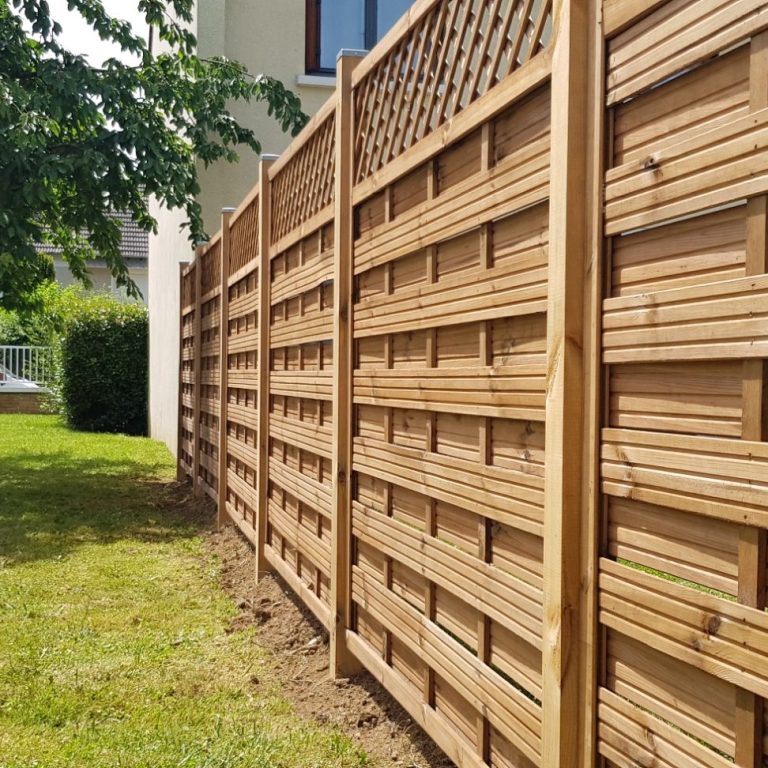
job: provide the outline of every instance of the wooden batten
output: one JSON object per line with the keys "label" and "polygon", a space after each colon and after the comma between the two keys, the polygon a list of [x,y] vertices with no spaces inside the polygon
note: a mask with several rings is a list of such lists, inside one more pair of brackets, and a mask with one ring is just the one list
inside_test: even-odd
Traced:
{"label": "wooden batten", "polygon": [[346,631],[352,628],[351,577],[352,551],[351,524],[351,440],[352,394],[352,311],[354,235],[352,201],[353,167],[352,135],[354,120],[352,94],[352,73],[362,57],[342,54],[338,59],[337,77],[335,200],[335,236],[333,348],[334,353],[333,411],[334,423],[332,472],[333,484],[333,505],[331,579],[333,623],[331,629],[331,674],[336,677],[348,675],[359,669],[359,663],[347,646]]}
{"label": "wooden batten", "polygon": [[258,302],[258,350],[257,433],[258,455],[255,534],[256,564],[256,577],[257,581],[266,573],[271,570],[266,555],[268,520],[269,447],[270,369],[270,247],[272,227],[272,202],[269,172],[277,158],[267,155],[260,160],[259,201],[259,231]]}
{"label": "wooden batten", "polygon": [[218,497],[217,506],[219,527],[229,518],[227,511],[228,462],[228,401],[229,317],[229,281],[231,246],[231,232],[230,227],[233,211],[226,208],[222,213],[221,224],[220,272],[219,327],[219,424],[218,447],[219,454],[218,473]]}

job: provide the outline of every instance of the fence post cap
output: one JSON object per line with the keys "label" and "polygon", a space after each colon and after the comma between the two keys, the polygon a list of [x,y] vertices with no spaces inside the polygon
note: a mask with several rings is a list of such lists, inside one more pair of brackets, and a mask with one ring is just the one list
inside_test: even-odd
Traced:
{"label": "fence post cap", "polygon": [[237,209],[234,207],[224,207],[221,209],[221,213],[225,214],[230,213],[235,213]]}
{"label": "fence post cap", "polygon": [[260,155],[260,161],[276,161],[281,156],[278,154],[268,153],[264,153]]}
{"label": "fence post cap", "polygon": [[363,58],[368,55],[369,51],[361,49],[352,49],[342,48],[337,55],[337,62],[342,58],[349,57],[359,58]]}

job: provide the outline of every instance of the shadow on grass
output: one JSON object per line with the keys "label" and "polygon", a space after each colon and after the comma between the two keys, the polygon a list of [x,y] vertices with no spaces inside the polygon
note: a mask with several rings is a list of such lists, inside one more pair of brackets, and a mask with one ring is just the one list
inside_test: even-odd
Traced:
{"label": "shadow on grass", "polygon": [[187,489],[158,479],[152,473],[152,465],[128,459],[79,458],[66,451],[47,451],[0,458],[0,567],[46,559],[61,559],[80,546],[128,539],[159,542],[194,536],[200,529],[200,520],[190,517]]}

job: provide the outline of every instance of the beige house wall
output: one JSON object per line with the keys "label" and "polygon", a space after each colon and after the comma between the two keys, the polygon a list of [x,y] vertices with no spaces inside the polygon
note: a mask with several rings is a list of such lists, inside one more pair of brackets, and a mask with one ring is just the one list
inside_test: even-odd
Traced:
{"label": "beige house wall", "polygon": [[[331,95],[334,84],[333,78],[305,78],[305,1],[299,0],[198,0],[197,33],[200,56],[222,55],[241,62],[254,74],[263,73],[276,77],[301,98],[303,110],[312,116]],[[155,205],[153,212],[159,223],[159,235],[150,238],[149,271],[150,348],[150,430],[152,437],[163,440],[175,454],[177,438],[176,414],[178,391],[178,263],[191,259],[191,247],[186,234],[178,231],[184,217],[177,212],[162,211]],[[212,234],[219,229],[220,212],[223,207],[236,206],[256,183],[258,176],[258,157],[249,150],[244,150],[237,165],[219,164],[201,171],[201,201],[207,231]],[[234,114],[244,124],[254,129],[261,142],[264,153],[280,154],[292,140],[268,114],[264,104],[250,104],[236,107]]]}

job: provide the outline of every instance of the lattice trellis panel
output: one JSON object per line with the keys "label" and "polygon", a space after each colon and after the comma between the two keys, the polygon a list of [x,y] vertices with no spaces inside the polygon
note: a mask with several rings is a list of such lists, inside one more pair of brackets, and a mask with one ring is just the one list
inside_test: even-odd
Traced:
{"label": "lattice trellis panel", "polygon": [[663,768],[768,764],[762,740],[764,699],[768,691],[768,616],[765,611],[765,530],[768,526],[768,448],[765,424],[765,359],[768,355],[767,196],[764,152],[754,137],[765,132],[768,87],[765,80],[766,32],[747,39],[764,24],[744,4],[708,2],[668,4],[608,42],[607,104],[611,138],[605,181],[608,283],[603,308],[603,359],[607,366],[607,406],[601,448],[606,547],[600,567],[600,614],[605,640],[605,669],[599,696],[599,750],[609,766],[654,765]]}
{"label": "lattice trellis panel", "polygon": [[[357,648],[374,671],[395,680],[400,699],[412,709],[429,708],[435,729],[453,733],[478,764],[532,766],[541,763],[541,678],[548,219],[549,87],[530,96],[357,208],[356,274],[353,468],[355,473],[352,513],[355,557],[352,586]],[[475,191],[497,183],[510,194],[489,197]]]}
{"label": "lattice trellis panel", "polygon": [[246,208],[242,211],[232,220],[230,230],[231,241],[229,259],[229,274],[233,275],[257,258],[259,253],[259,199],[256,195],[248,204]]}
{"label": "lattice trellis panel", "polygon": [[528,61],[548,44],[551,34],[551,0],[440,0],[376,64],[355,87],[355,182],[362,181],[444,124]]}
{"label": "lattice trellis panel", "polygon": [[271,262],[271,288],[269,457],[268,524],[266,554],[271,563],[304,595],[310,607],[326,626],[330,625],[330,579],[332,492],[331,456],[332,450],[333,322],[333,274],[334,252],[333,225],[327,224],[276,256]]}
{"label": "lattice trellis panel", "polygon": [[334,192],[335,146],[335,112],[331,112],[329,116],[322,122],[274,179],[272,183],[272,243],[276,244],[300,226],[332,204]]}
{"label": "lattice trellis panel", "polygon": [[184,271],[181,282],[181,314],[179,407],[179,433],[178,458],[180,467],[186,477],[193,478],[194,453],[195,359],[194,345],[195,321],[195,266],[191,266]]}
{"label": "lattice trellis panel", "polygon": [[221,242],[218,238],[200,256],[201,280],[200,324],[201,339],[200,346],[200,412],[198,416],[199,458],[198,475],[207,494],[215,499],[218,486],[218,459],[220,396],[220,350]]}

